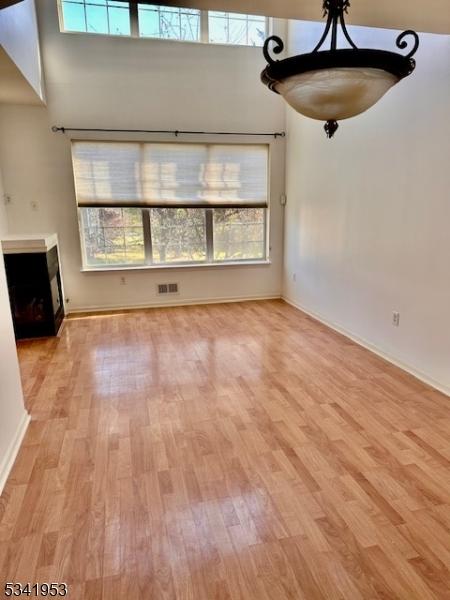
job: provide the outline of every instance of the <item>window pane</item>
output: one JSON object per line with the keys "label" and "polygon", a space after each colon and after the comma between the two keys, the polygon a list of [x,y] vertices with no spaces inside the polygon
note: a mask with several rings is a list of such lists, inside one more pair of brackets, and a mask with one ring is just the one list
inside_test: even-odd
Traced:
{"label": "window pane", "polygon": [[263,22],[259,21],[248,21],[248,37],[247,44],[253,46],[258,46],[262,47],[264,43],[266,36],[266,24],[265,19]]}
{"label": "window pane", "polygon": [[231,44],[240,45],[245,45],[247,42],[247,23],[245,20],[233,18],[230,18],[229,25],[229,38],[228,42]]}
{"label": "window pane", "polygon": [[164,39],[199,41],[200,37],[200,11],[196,9],[190,9],[144,4],[138,4],[139,31],[140,37],[154,37]]}
{"label": "window pane", "polygon": [[122,213],[123,223],[125,227],[132,228],[142,228],[142,213],[141,209],[127,208],[122,208]]}
{"label": "window pane", "polygon": [[83,4],[76,4],[72,2],[64,1],[62,5],[64,29],[67,31],[81,32],[85,32],[86,30],[85,13]]}
{"label": "window pane", "polygon": [[157,264],[179,262],[201,262],[206,260],[205,210],[201,209],[165,208],[153,208],[150,213],[152,238],[153,262]]}
{"label": "window pane", "polygon": [[109,25],[109,33],[116,35],[124,35],[128,36],[131,34],[129,10],[121,8],[116,8],[108,7]]}
{"label": "window pane", "polygon": [[97,6],[86,4],[86,13],[87,31],[94,33],[101,33],[103,34],[108,33],[108,21],[107,8],[102,6]]}
{"label": "window pane", "polygon": [[214,17],[209,16],[209,43],[228,43],[228,18]]}
{"label": "window pane", "polygon": [[140,265],[145,263],[145,252],[141,209],[127,208],[81,208],[81,214],[86,261],[87,266],[114,265]]}
{"label": "window pane", "polygon": [[237,209],[214,209],[214,217],[213,221],[214,233],[214,261],[261,259],[265,258],[265,209]]}
{"label": "window pane", "polygon": [[144,10],[139,9],[139,33],[141,37],[153,37],[160,38],[159,17],[159,12],[156,11]]}
{"label": "window pane", "polygon": [[265,17],[225,12],[208,11],[209,33],[209,43],[224,43],[236,45],[243,45],[262,46],[266,36],[266,21]]}
{"label": "window pane", "polygon": [[199,15],[185,14],[181,14],[180,18],[181,32],[181,37],[180,39],[188,41],[198,41],[200,37],[200,19]]}
{"label": "window pane", "polygon": [[166,39],[181,39],[180,26],[180,21],[179,14],[174,12],[160,11],[160,37]]}
{"label": "window pane", "polygon": [[120,35],[131,35],[129,3],[112,0],[62,0],[62,4],[64,28],[67,31],[78,31],[94,33]]}

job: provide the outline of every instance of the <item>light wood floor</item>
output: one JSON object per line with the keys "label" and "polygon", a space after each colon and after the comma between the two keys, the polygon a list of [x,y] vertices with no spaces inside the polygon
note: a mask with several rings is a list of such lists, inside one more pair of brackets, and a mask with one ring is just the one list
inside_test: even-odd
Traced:
{"label": "light wood floor", "polygon": [[294,600],[339,599],[421,600],[450,598],[450,399],[423,384],[280,301],[161,309],[68,320],[59,339],[20,343],[19,350],[25,395],[33,419],[0,504],[0,595],[5,581],[38,582],[68,582],[72,599]]}

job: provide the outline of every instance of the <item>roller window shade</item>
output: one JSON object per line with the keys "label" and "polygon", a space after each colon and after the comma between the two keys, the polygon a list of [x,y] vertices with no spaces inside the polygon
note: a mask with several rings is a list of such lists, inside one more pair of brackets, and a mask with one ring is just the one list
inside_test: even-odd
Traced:
{"label": "roller window shade", "polygon": [[136,207],[266,207],[268,203],[268,145],[163,143],[73,141],[72,152],[77,204],[81,207],[131,206]]}

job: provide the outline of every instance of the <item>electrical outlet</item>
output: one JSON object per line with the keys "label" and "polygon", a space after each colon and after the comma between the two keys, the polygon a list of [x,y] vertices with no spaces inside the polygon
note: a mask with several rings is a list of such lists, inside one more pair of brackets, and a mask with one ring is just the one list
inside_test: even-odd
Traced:
{"label": "electrical outlet", "polygon": [[392,322],[395,327],[399,327],[400,323],[400,313],[395,311],[393,313]]}
{"label": "electrical outlet", "polygon": [[125,276],[121,276],[120,279],[120,285],[126,285],[126,280]]}
{"label": "electrical outlet", "polygon": [[294,273],[293,272],[292,277],[293,282],[296,282],[297,278],[296,273]]}

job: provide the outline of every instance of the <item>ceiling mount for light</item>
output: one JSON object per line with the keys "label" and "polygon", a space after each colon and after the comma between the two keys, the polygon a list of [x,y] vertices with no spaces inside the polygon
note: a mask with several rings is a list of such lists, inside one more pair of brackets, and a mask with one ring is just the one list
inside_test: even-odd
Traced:
{"label": "ceiling mount for light", "polygon": [[[277,55],[284,50],[284,42],[277,36],[271,36],[265,41],[263,52],[268,64],[261,75],[262,81],[273,91],[280,94],[297,112],[314,119],[326,121],[324,129],[330,139],[339,127],[338,121],[356,116],[373,106],[390,88],[413,72],[416,64],[413,57],[419,46],[419,36],[412,30],[405,31],[398,36],[396,44],[399,49],[405,49],[408,45],[404,38],[412,36],[414,44],[407,55],[382,50],[358,49],[347,31],[344,14],[348,11],[350,0],[323,0],[324,16],[329,15],[324,32],[317,45],[311,53],[294,56],[283,60],[274,60],[269,53],[269,44],[274,43],[273,52]],[[344,49],[337,49],[337,36],[339,24],[345,38],[351,47]],[[320,50],[331,33],[330,50]]]}

